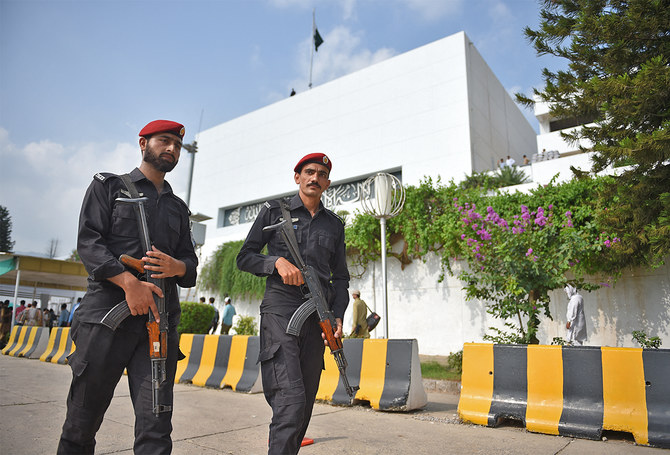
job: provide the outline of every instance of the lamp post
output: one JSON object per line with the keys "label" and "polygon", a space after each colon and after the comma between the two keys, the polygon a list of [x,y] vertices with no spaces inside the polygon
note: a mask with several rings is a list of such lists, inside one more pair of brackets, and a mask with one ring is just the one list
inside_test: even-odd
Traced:
{"label": "lamp post", "polygon": [[190,204],[191,191],[194,166],[195,155],[197,152],[197,141],[195,140],[190,144],[183,144],[182,146],[187,152],[191,154],[191,158],[189,176],[187,191],[186,198],[186,203],[188,207]]}
{"label": "lamp post", "polygon": [[379,173],[368,178],[362,185],[362,196],[361,200],[364,212],[377,218],[380,219],[381,229],[381,251],[382,273],[383,299],[383,337],[388,339],[388,313],[387,290],[386,241],[386,220],[399,214],[402,210],[405,200],[405,191],[399,179],[392,175],[387,173]]}

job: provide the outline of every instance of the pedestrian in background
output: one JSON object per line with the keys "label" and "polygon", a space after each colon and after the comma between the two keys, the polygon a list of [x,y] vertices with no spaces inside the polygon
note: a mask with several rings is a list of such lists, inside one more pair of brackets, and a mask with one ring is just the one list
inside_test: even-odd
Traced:
{"label": "pedestrian in background", "polygon": [[351,294],[354,301],[352,306],[353,310],[353,327],[350,336],[354,338],[370,338],[367,321],[367,306],[365,302],[360,299],[360,291],[354,290]]}
{"label": "pedestrian in background", "polygon": [[68,310],[67,309],[67,304],[63,303],[61,306],[61,310],[58,319],[58,327],[67,327],[70,314]]}
{"label": "pedestrian in background", "polygon": [[579,294],[574,286],[568,284],[564,289],[569,300],[567,308],[567,312],[566,316],[567,320],[566,326],[567,332],[567,342],[570,344],[583,345],[587,338],[587,334],[585,320],[583,297]]}
{"label": "pedestrian in background", "polygon": [[220,314],[218,308],[214,305],[215,301],[215,297],[210,297],[209,300],[209,304],[213,307],[215,312],[212,320],[210,329],[209,333],[214,334],[215,334],[216,331],[218,327],[220,316]]}
{"label": "pedestrian in background", "polygon": [[226,297],[224,300],[225,305],[224,305],[222,325],[222,333],[227,335],[232,327],[233,323],[233,318],[236,314],[236,311],[233,305],[230,297]]}

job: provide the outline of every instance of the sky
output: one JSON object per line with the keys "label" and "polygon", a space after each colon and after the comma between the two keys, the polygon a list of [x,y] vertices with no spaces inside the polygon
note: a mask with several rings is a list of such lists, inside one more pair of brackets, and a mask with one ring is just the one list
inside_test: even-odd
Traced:
{"label": "sky", "polygon": [[[316,15],[316,25],[324,41],[313,58],[313,87],[464,30],[508,92],[530,94],[533,87],[542,88],[541,68],[561,65],[552,57],[538,57],[522,33],[525,26],[536,28],[540,18],[537,0],[11,0],[0,0],[0,204],[10,211],[15,253],[45,255],[53,241],[58,241],[57,257],[66,259],[75,248],[80,201],[95,172],[124,173],[141,164],[137,132],[152,119],[175,119],[186,126],[185,142],[193,142],[197,133],[286,98],[293,88],[298,93],[308,90],[313,10]],[[180,165],[166,177],[177,194],[185,198],[191,156],[183,150]],[[531,111],[523,111],[537,132],[537,123]]]}

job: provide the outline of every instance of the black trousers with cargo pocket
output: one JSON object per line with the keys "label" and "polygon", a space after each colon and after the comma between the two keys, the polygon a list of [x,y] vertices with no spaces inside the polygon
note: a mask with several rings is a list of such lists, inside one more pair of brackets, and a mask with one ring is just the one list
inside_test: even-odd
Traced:
{"label": "black trousers with cargo pocket", "polygon": [[289,317],[263,312],[261,319],[259,360],[265,397],[273,412],[269,433],[269,445],[268,454],[273,455],[297,455],[310,420],[322,370],[324,366],[324,345],[316,314],[311,315],[304,324],[298,337],[286,333]]}
{"label": "black trousers with cargo pocket", "polygon": [[[128,382],[135,415],[134,437],[134,454],[169,454],[172,449],[171,433],[172,429],[171,418],[172,412],[161,413],[157,418],[152,411],[152,394],[151,371],[147,330],[141,330],[142,324],[135,324],[134,330],[125,330],[123,323],[115,332],[100,324],[77,322],[76,317],[70,332],[77,350],[68,359],[74,375],[67,399],[67,411],[58,448],[58,454],[93,454],[95,449],[95,436],[102,423],[104,415],[113,397],[114,391],[125,369],[128,374]],[[173,402],[173,388],[176,369],[178,345],[177,321],[171,321],[168,337],[167,379],[160,387],[160,404],[172,406]]]}

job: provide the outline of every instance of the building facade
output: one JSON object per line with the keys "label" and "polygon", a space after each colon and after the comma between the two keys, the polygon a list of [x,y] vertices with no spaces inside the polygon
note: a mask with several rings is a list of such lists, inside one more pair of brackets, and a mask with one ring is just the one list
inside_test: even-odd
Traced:
{"label": "building facade", "polygon": [[[566,146],[556,140],[558,123],[553,122],[541,105],[535,109],[543,131],[538,136],[463,31],[201,132],[197,137],[199,149],[194,167],[191,210],[211,216],[201,254],[203,261],[222,243],[244,238],[264,201],[297,192],[292,170],[296,162],[307,153],[324,152],[333,160],[332,185],[322,200],[330,210],[347,210],[352,216],[360,209],[361,182],[378,172],[391,172],[407,185],[416,185],[425,178],[457,181],[474,172],[495,170],[500,159],[509,155],[520,165],[523,155],[536,158],[524,169],[533,181],[519,190],[547,182],[558,172],[562,181],[571,178],[570,165],[587,171],[590,167],[588,154],[567,153]],[[482,302],[466,301],[462,283],[452,276],[438,282],[441,271],[438,257],[431,256],[426,262],[416,261],[402,269],[396,259],[388,258],[388,315],[383,312],[381,263],[372,263],[361,277],[352,279],[350,289],[359,289],[368,305],[387,319],[390,338],[417,338],[422,354],[445,355],[461,349],[464,342],[481,341],[489,326],[500,325],[488,315]],[[590,344],[632,346],[625,334],[645,327],[640,314],[653,315],[659,323],[652,334],[668,338],[669,296],[658,286],[652,298],[666,305],[639,309],[645,301],[641,290],[653,282],[669,283],[667,267],[652,272],[623,277],[616,289],[608,289],[585,295]],[[553,321],[543,321],[540,341],[548,344],[554,336],[564,336],[565,298],[559,292],[552,296]],[[238,314],[259,316],[259,301],[235,301]],[[555,155],[538,157],[545,148],[558,150]],[[351,327],[351,310],[345,316],[345,331]],[[371,336],[382,337],[381,324]]]}

